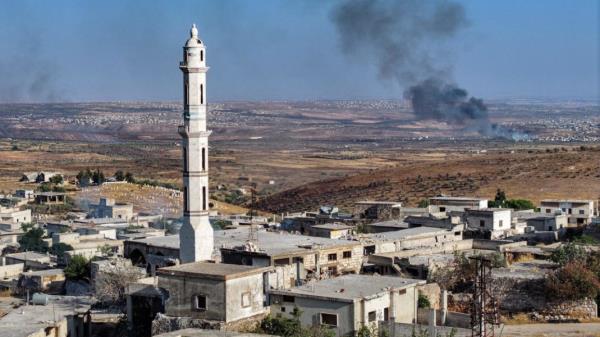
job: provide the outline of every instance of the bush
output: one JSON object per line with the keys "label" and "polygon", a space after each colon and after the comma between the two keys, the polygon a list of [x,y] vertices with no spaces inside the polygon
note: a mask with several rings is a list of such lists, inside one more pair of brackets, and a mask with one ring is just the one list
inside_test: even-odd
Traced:
{"label": "bush", "polygon": [[579,300],[587,298],[596,298],[600,288],[600,283],[597,276],[580,261],[573,261],[567,263],[564,267],[560,268],[547,276],[545,282],[546,292],[551,299],[568,300]]}
{"label": "bush", "polygon": [[34,251],[43,253],[47,252],[47,248],[42,238],[45,236],[45,231],[41,228],[34,227],[34,224],[24,224],[21,226],[24,233],[18,241],[20,245],[20,251]]}
{"label": "bush", "polygon": [[421,293],[419,293],[418,298],[418,308],[430,308],[431,306],[431,304],[427,296],[426,296]]}
{"label": "bush", "polygon": [[65,268],[64,273],[67,278],[71,280],[81,280],[88,279],[90,274],[90,265],[88,260],[84,257],[80,255],[74,255],[71,259]]}
{"label": "bush", "polygon": [[587,257],[586,251],[580,245],[573,243],[566,243],[551,253],[550,259],[554,262],[557,263],[562,266],[563,266],[573,261],[585,261]]}
{"label": "bush", "polygon": [[530,200],[524,199],[510,199],[505,202],[505,203],[504,207],[509,208],[511,208],[517,210],[521,210],[536,209],[536,206]]}

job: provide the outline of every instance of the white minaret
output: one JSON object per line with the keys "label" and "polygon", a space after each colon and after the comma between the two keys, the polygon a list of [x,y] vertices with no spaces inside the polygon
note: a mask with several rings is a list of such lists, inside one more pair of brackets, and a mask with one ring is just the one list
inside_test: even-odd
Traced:
{"label": "white minaret", "polygon": [[206,84],[206,73],[208,69],[205,63],[205,46],[198,37],[198,31],[194,23],[190,31],[190,36],[183,49],[183,61],[179,65],[183,73],[184,97],[184,125],[179,127],[179,132],[182,138],[183,160],[184,206],[184,222],[180,232],[180,259],[182,263],[186,263],[211,259],[214,245],[213,230],[209,222],[208,206],[209,202],[208,157],[208,138],[211,132],[207,130]]}

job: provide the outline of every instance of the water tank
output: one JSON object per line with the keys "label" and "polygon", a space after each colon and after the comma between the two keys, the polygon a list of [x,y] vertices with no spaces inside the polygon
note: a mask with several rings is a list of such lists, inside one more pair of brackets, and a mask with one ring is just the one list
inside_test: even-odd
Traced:
{"label": "water tank", "polygon": [[34,305],[47,305],[49,300],[49,295],[42,293],[34,293],[32,297],[31,302]]}

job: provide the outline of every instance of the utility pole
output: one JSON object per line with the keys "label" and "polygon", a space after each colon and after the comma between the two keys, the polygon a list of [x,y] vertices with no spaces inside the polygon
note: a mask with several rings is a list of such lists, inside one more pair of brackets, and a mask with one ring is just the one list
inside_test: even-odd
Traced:
{"label": "utility pole", "polygon": [[494,327],[498,324],[498,313],[495,298],[492,296],[490,287],[491,271],[491,262],[488,258],[480,256],[469,257],[475,262],[476,273],[473,288],[473,296],[471,306],[471,323],[472,337],[494,337]]}

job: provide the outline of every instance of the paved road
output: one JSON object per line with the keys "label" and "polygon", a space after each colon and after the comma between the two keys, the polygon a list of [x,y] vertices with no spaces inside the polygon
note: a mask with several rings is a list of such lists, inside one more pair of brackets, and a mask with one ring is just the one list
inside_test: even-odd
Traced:
{"label": "paved road", "polygon": [[[526,336],[531,337],[593,337],[600,337],[600,323],[568,323],[554,324],[549,323],[545,324],[534,324],[512,325],[505,325],[501,336],[506,337],[522,337]],[[497,330],[495,335],[499,337],[501,331]]]}

